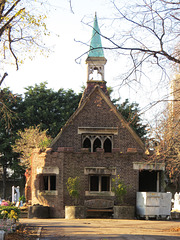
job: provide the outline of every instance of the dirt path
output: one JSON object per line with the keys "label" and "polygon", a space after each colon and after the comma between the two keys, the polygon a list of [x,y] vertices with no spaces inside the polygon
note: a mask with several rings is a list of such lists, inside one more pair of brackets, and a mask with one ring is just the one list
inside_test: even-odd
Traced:
{"label": "dirt path", "polygon": [[76,219],[72,220],[60,219],[20,219],[20,222],[32,225],[41,228],[41,232],[40,239],[44,240],[53,239],[53,240],[60,239],[82,239],[99,239],[104,240],[108,239],[131,240],[173,240],[180,239],[180,221],[152,221],[138,220],[134,220],[100,219]]}

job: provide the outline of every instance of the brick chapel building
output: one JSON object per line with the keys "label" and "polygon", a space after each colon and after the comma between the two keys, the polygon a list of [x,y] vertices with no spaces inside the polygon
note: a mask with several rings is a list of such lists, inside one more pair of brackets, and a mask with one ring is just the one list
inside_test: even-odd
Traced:
{"label": "brick chapel building", "polygon": [[89,54],[86,61],[87,67],[87,85],[77,109],[67,122],[60,132],[52,142],[49,148],[44,152],[35,151],[32,157],[31,180],[29,183],[31,190],[31,196],[32,204],[39,204],[51,207],[51,216],[56,217],[65,217],[65,206],[72,204],[71,199],[68,193],[66,184],[69,177],[74,177],[78,176],[80,179],[81,190],[80,197],[80,204],[83,205],[85,201],[94,199],[111,200],[116,204],[116,197],[111,190],[113,178],[119,175],[125,184],[128,186],[124,201],[125,205],[135,206],[136,200],[136,191],[161,191],[161,171],[164,169],[145,164],[145,148],[143,143],[118,111],[111,101],[107,91],[104,70],[105,65],[107,60],[104,56],[98,24],[96,15],[95,15],[93,32]]}

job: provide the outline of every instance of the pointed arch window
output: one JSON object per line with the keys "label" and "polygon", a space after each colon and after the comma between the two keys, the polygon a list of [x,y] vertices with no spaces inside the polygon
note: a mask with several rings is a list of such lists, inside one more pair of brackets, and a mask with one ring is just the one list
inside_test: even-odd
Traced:
{"label": "pointed arch window", "polygon": [[83,148],[88,148],[91,152],[91,142],[89,138],[87,137],[86,137],[83,142]]}
{"label": "pointed arch window", "polygon": [[104,141],[104,152],[112,152],[112,143],[110,139],[109,138],[105,138],[107,139]]}
{"label": "pointed arch window", "polygon": [[86,148],[89,149],[90,152],[96,152],[98,147],[99,148],[104,149],[105,154],[106,153],[110,153],[112,152],[113,144],[113,135],[106,135],[102,134],[98,135],[90,134],[84,134],[86,135],[82,135],[82,148]]}
{"label": "pointed arch window", "polygon": [[98,136],[94,141],[93,146],[93,152],[97,152],[96,151],[97,148],[101,148],[101,142]]}

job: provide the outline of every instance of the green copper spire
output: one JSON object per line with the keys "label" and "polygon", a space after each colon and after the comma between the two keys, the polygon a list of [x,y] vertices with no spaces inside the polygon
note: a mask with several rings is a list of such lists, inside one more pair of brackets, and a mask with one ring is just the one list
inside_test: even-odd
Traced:
{"label": "green copper spire", "polygon": [[91,40],[90,49],[88,57],[104,57],[104,52],[102,46],[100,32],[98,24],[96,12],[95,14],[94,23],[92,36]]}

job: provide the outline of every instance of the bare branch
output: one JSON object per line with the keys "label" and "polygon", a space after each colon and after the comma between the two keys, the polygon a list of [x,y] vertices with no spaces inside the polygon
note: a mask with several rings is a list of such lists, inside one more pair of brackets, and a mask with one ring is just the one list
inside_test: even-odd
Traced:
{"label": "bare branch", "polygon": [[73,7],[72,9],[72,4],[71,0],[69,0],[70,8],[71,11],[74,15]]}
{"label": "bare branch", "polygon": [[175,1],[175,2],[163,0],[160,0],[163,2],[167,4],[178,5],[180,5],[180,4],[179,0]]}
{"label": "bare branch", "polygon": [[8,29],[11,22],[19,15],[23,12],[25,8],[23,8],[21,9],[7,21],[0,29],[0,38],[4,32],[4,31]]}
{"label": "bare branch", "polygon": [[9,48],[15,60],[16,64],[16,68],[18,71],[19,67],[18,64],[18,60],[12,48],[12,44],[11,46],[12,42],[11,37],[11,28],[13,27],[9,27],[8,32],[9,44]]}
{"label": "bare branch", "polygon": [[4,11],[5,4],[5,0],[0,0],[0,22],[1,20],[3,11]]}
{"label": "bare branch", "polygon": [[8,16],[8,14],[12,12],[12,11],[18,4],[21,0],[17,0],[12,6],[9,10],[8,8],[8,11],[4,14],[3,18]]}
{"label": "bare branch", "polygon": [[3,82],[6,76],[7,78],[8,74],[5,72],[3,76],[0,81],[0,87]]}

